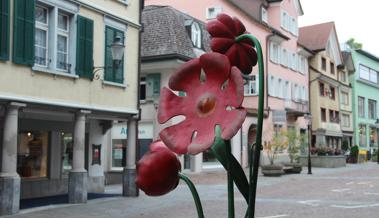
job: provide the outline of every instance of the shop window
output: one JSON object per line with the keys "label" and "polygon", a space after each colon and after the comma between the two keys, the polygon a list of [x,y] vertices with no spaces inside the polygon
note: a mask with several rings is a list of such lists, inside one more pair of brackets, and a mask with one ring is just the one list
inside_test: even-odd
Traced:
{"label": "shop window", "polygon": [[366,144],[366,126],[362,124],[360,124],[359,127],[359,146],[364,146],[365,148]]}
{"label": "shop window", "polygon": [[19,135],[18,153],[17,162],[17,171],[19,175],[23,178],[34,178],[47,177],[48,159],[48,151],[49,137],[49,133],[44,131],[29,131],[27,132],[21,132]]}
{"label": "shop window", "polygon": [[113,139],[112,142],[112,168],[121,168],[125,166],[126,154],[126,139]]}
{"label": "shop window", "polygon": [[73,153],[73,138],[72,133],[66,133],[62,132],[61,134],[62,156],[62,172],[63,174],[67,174],[71,171],[72,167]]}

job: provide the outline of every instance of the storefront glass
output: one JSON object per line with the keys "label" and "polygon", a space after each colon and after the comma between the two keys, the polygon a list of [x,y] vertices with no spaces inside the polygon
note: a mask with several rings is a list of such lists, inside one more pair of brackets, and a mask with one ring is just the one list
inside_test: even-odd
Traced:
{"label": "storefront glass", "polygon": [[126,155],[126,140],[124,139],[113,139],[112,142],[112,167],[115,168],[121,168],[124,166],[125,166],[124,160]]}
{"label": "storefront glass", "polygon": [[62,154],[62,173],[64,174],[68,174],[72,168],[73,152],[73,140],[72,133],[66,133],[62,132],[61,135]]}
{"label": "storefront glass", "polygon": [[21,132],[19,135],[18,156],[17,161],[17,171],[21,177],[26,178],[32,178],[47,177],[48,150],[49,138],[49,133],[45,131],[30,131],[26,132]]}
{"label": "storefront glass", "polygon": [[370,147],[376,147],[377,145],[377,129],[374,127],[370,127]]}

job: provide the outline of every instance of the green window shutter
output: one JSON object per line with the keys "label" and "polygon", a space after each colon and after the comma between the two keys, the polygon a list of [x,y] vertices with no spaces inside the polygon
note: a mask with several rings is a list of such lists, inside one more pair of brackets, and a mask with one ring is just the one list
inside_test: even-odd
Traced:
{"label": "green window shutter", "polygon": [[0,60],[9,60],[9,0],[2,0],[0,4],[0,31],[1,29],[0,36]]}
{"label": "green window shutter", "polygon": [[88,78],[92,79],[93,77],[93,35],[94,25],[93,20],[81,16],[77,16],[77,41],[76,64],[76,72],[79,76]]}
{"label": "green window shutter", "polygon": [[114,42],[115,38],[119,36],[122,40],[123,43],[124,41],[124,32],[108,26],[106,26],[105,31],[105,61],[104,59],[105,67],[104,80],[112,82],[121,83],[125,82],[124,81],[124,61],[121,62],[120,66],[116,69],[112,59],[111,49],[110,45]]}
{"label": "green window shutter", "polygon": [[146,97],[149,99],[153,99],[151,98],[158,97],[160,94],[160,87],[161,75],[158,73],[153,73],[155,74],[151,74],[147,75],[146,82]]}
{"label": "green window shutter", "polygon": [[35,0],[14,0],[14,7],[13,46],[13,62],[19,64],[30,65],[30,66],[34,65],[34,51],[35,29]]}

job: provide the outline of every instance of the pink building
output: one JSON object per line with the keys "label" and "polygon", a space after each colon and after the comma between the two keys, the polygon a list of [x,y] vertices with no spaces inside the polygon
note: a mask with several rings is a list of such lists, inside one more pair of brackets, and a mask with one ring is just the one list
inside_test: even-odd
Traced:
{"label": "pink building", "polygon": [[258,79],[264,79],[266,85],[265,102],[265,116],[263,138],[264,144],[268,143],[271,139],[274,132],[289,128],[295,128],[299,133],[306,134],[307,128],[307,122],[304,118],[304,115],[309,112],[308,107],[308,98],[309,94],[308,89],[308,57],[313,53],[298,43],[298,17],[304,14],[299,0],[257,0],[253,1],[245,0],[194,0],[190,1],[176,0],[145,0],[145,5],[169,5],[194,17],[205,22],[216,18],[217,14],[222,12],[239,18],[245,25],[247,30],[260,40],[263,50],[265,69],[265,78],[257,78],[258,67],[254,68],[252,74],[255,80],[245,85],[245,100],[243,104],[248,110],[248,116],[241,130],[233,139],[233,152],[237,159],[241,161],[245,167],[247,164],[247,145],[253,143],[255,136],[255,130],[257,121]]}

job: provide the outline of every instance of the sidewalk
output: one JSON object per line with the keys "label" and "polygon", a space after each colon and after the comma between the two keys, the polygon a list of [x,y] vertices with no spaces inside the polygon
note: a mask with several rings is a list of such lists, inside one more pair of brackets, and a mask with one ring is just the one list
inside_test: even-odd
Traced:
{"label": "sidewalk", "polygon": [[[258,183],[257,202],[256,211],[259,218],[278,216],[276,217],[322,218],[340,218],[375,217],[379,212],[379,165],[375,163],[366,163],[355,165],[349,165],[345,168],[335,168],[331,169],[319,168],[312,168],[313,175],[307,175],[307,169],[303,167],[303,172],[299,174],[285,175],[278,178],[274,178],[259,176]],[[24,218],[65,218],[69,217],[82,218],[138,218],[196,218],[197,216],[194,204],[187,187],[181,183],[177,189],[167,195],[159,197],[150,197],[141,192],[139,197],[133,198],[115,197],[91,200],[87,204],[79,205],[66,204],[21,210],[20,214],[7,217]],[[226,175],[223,170],[204,171],[199,174],[188,174],[195,184],[200,194],[206,218],[218,217],[227,217],[227,202]],[[236,218],[242,217],[246,210],[246,203],[236,189],[235,201],[236,209]],[[114,194],[121,193],[121,185],[113,185],[106,188],[106,192]]]}

